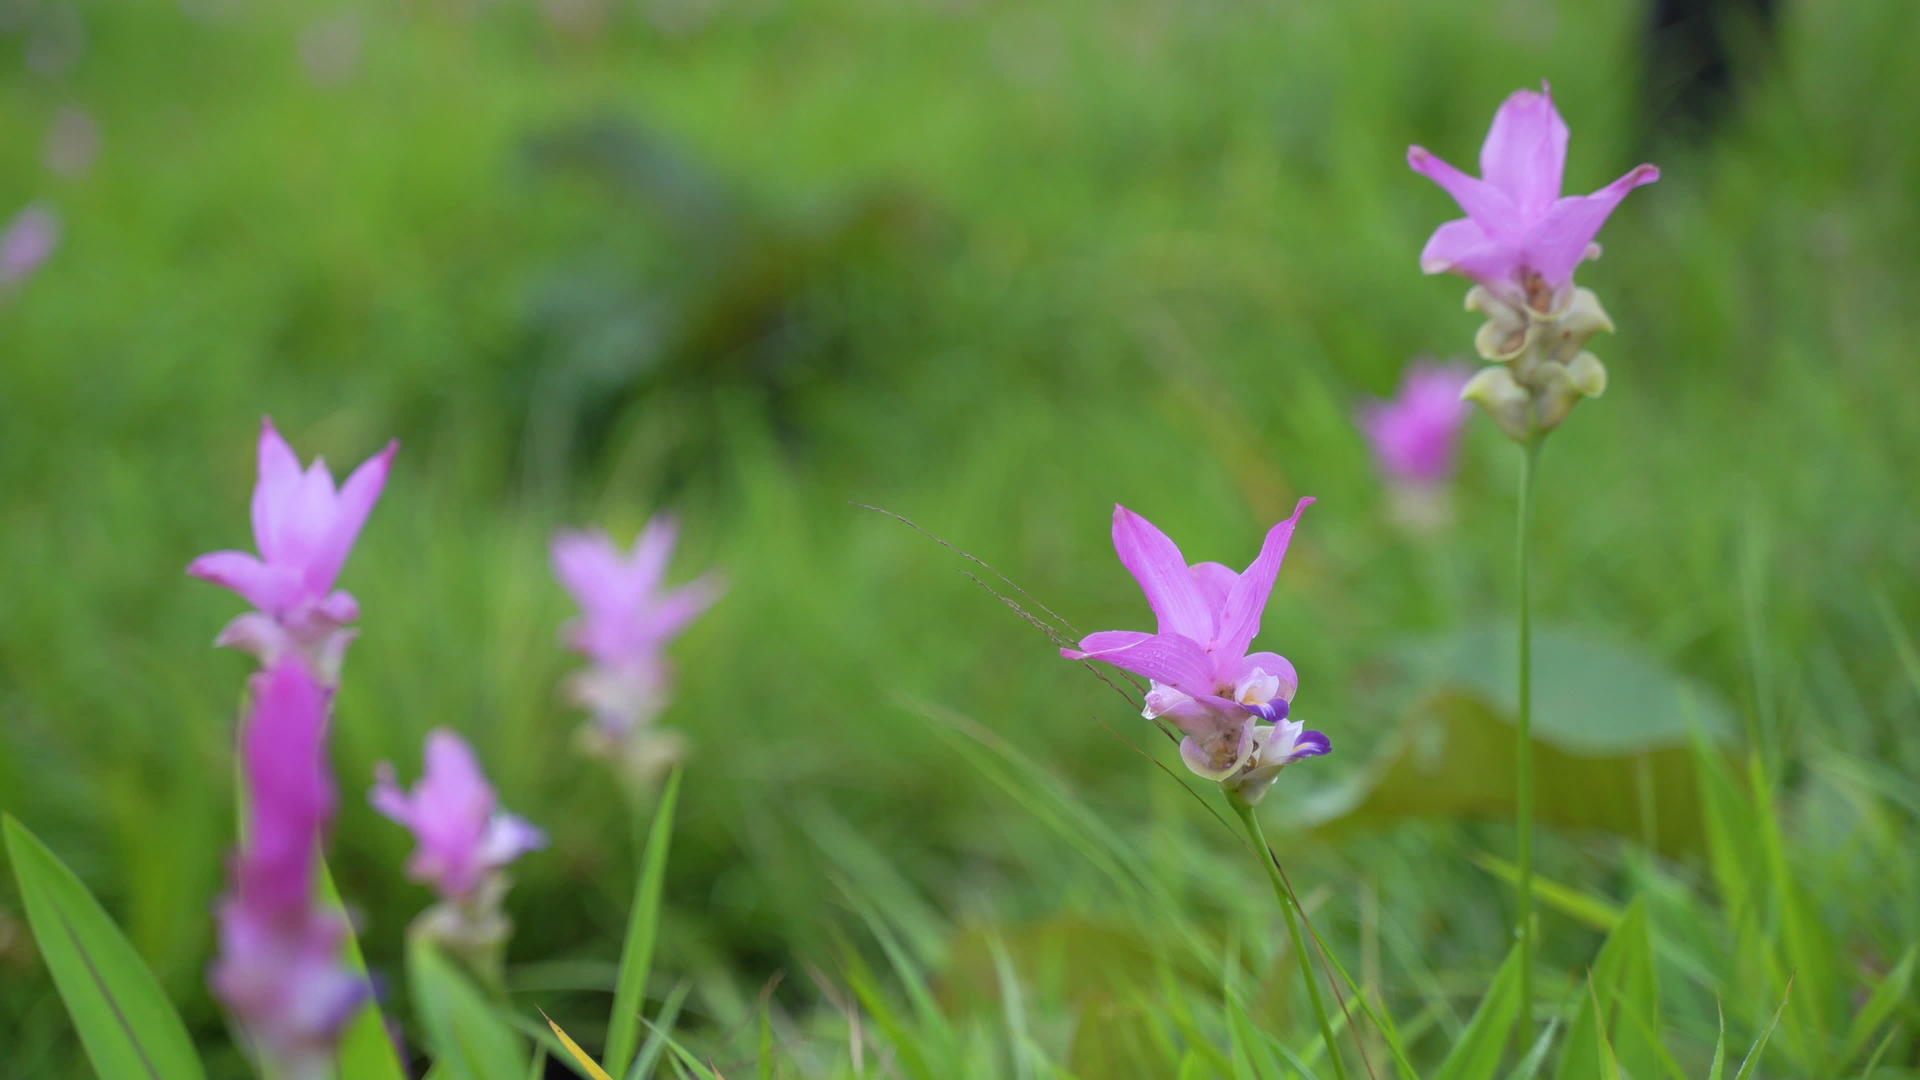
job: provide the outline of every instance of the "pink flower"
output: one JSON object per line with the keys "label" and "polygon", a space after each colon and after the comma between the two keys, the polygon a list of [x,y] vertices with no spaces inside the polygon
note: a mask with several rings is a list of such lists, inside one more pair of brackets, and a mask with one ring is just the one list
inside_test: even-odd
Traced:
{"label": "pink flower", "polygon": [[28,206],[19,213],[0,235],[0,289],[16,285],[30,276],[41,266],[57,247],[61,231],[59,219],[54,212],[41,204],[36,203]]}
{"label": "pink flower", "polygon": [[[1120,560],[1139,583],[1157,620],[1157,632],[1103,631],[1086,636],[1076,649],[1061,649],[1063,658],[1100,660],[1151,680],[1144,713],[1149,718],[1166,717],[1182,731],[1181,757],[1194,773],[1213,779],[1226,779],[1247,764],[1256,749],[1255,718],[1277,723],[1284,720],[1298,685],[1293,665],[1271,651],[1248,653],[1299,515],[1315,500],[1303,497],[1291,517],[1270,529],[1259,554],[1243,573],[1213,562],[1188,565],[1175,543],[1143,517],[1118,505],[1113,516],[1113,542]],[[1312,732],[1315,747],[1325,744],[1325,737]]]}
{"label": "pink flower", "polygon": [[1472,372],[1463,366],[1416,362],[1405,371],[1395,398],[1365,402],[1359,410],[1358,425],[1370,444],[1381,470],[1396,484],[1430,489],[1444,485],[1455,472],[1458,442],[1472,408],[1459,397]]}
{"label": "pink flower", "polygon": [[1659,169],[1644,163],[1590,196],[1560,196],[1569,133],[1544,84],[1542,92],[1516,91],[1500,106],[1481,151],[1481,178],[1471,177],[1417,145],[1408,148],[1409,165],[1444,188],[1468,216],[1440,225],[1420,255],[1425,273],[1453,272],[1474,280],[1516,306],[1530,305],[1541,312],[1556,310],[1566,297],[1577,264],[1599,253],[1593,242],[1604,222],[1630,190],[1659,179]]}
{"label": "pink flower", "polygon": [[592,711],[603,733],[619,741],[649,721],[665,705],[670,675],[663,653],[665,645],[717,599],[722,587],[710,576],[676,588],[665,588],[664,577],[678,531],[673,520],[660,516],[647,524],[630,553],[624,553],[602,532],[566,532],[553,543],[552,556],[555,573],[580,606],[581,616],[566,628],[570,643],[589,658],[593,665],[572,680],[572,693],[578,703]]}
{"label": "pink flower", "polygon": [[357,601],[334,585],[366,519],[384,487],[398,443],[393,442],[354,471],[337,490],[324,460],[318,458],[303,472],[294,453],[267,418],[263,420],[258,450],[258,475],[252,501],[252,525],[259,556],[239,551],[218,551],[199,557],[187,568],[190,574],[235,591],[258,609],[232,620],[215,642],[253,652],[269,665],[288,652],[300,652],[329,684],[337,682],[340,663],[354,632],[345,627],[359,617]]}
{"label": "pink flower", "polygon": [[296,656],[288,654],[251,680],[254,705],[239,734],[249,815],[243,844],[232,864],[232,886],[218,907],[220,951],[210,977],[213,989],[262,1053],[293,1075],[327,1062],[341,1027],[370,991],[365,983],[341,962],[341,947],[349,930],[340,916],[314,903],[314,876],[336,801],[324,754],[329,694]]}
{"label": "pink flower", "polygon": [[427,735],[424,773],[410,794],[398,787],[391,764],[381,763],[369,800],[378,811],[414,832],[418,846],[407,868],[411,878],[432,885],[444,899],[458,901],[473,895],[493,874],[524,853],[545,846],[545,835],[525,820],[499,808],[496,794],[488,783],[468,743],[447,729],[436,729]]}

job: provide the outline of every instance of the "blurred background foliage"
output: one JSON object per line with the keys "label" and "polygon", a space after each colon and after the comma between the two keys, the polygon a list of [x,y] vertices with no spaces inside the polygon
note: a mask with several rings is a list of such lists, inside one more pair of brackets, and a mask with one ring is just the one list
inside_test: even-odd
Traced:
{"label": "blurred background foliage", "polygon": [[[1574,795],[1542,872],[1616,908],[1649,889],[1676,1052],[1698,1075],[1722,1000],[1733,1032],[1749,1039],[1780,1001],[1750,969],[1767,928],[1705,921],[1740,883],[1710,873],[1694,737],[1759,761],[1803,915],[1831,933],[1829,999],[1783,1021],[1783,1053],[1819,1074],[1858,999],[1916,939],[1916,662],[1905,636],[1920,611],[1912,297],[1920,284],[1920,31],[1905,0],[1783,4],[1769,33],[1730,14],[1733,88],[1707,121],[1684,108],[1639,3],[866,0],[524,0],[247,5],[227,0],[0,3],[0,213],[37,200],[62,218],[62,243],[39,273],[0,295],[0,801],[64,855],[119,917],[210,1046],[223,1041],[203,977],[231,822],[229,731],[248,660],[208,648],[237,601],[181,573],[196,553],[243,544],[258,416],[342,469],[398,435],[397,471],[343,579],[364,605],[333,740],[344,799],[331,858],[375,969],[392,969],[424,892],[398,873],[408,841],[359,798],[378,759],[414,771],[424,731],[449,724],[476,740],[510,806],[549,827],[555,845],[517,868],[516,996],[597,1041],[632,875],[630,825],[613,781],[575,751],[545,542],[561,524],[607,523],[622,540],[665,507],[684,517],[683,572],[722,567],[730,594],[681,644],[674,724],[693,738],[654,996],[687,986],[681,1028],[722,1062],[751,1059],[754,997],[771,995],[789,1060],[821,1054],[880,918],[928,974],[963,1046],[1004,1007],[996,948],[1019,954],[1039,1044],[1086,1076],[1156,1075],[1149,1051],[1089,1036],[1218,992],[1218,974],[1165,943],[1184,934],[1268,955],[1278,943],[1258,876],[1223,832],[1132,746],[1173,759],[1121,702],[960,573],[958,557],[854,501],[891,508],[988,561],[1084,629],[1141,625],[1143,606],[1107,548],[1110,504],[1139,508],[1200,557],[1242,561],[1298,495],[1314,494],[1261,638],[1302,672],[1296,714],[1332,734],[1336,756],[1289,773],[1265,811],[1322,926],[1441,1053],[1504,950],[1506,888],[1484,855],[1508,853],[1508,763],[1473,732],[1503,724],[1502,664],[1517,453],[1476,423],[1445,536],[1397,532],[1350,416],[1415,354],[1469,352],[1461,282],[1421,278],[1414,255],[1452,204],[1403,165],[1410,141],[1468,162],[1500,97],[1547,76],[1574,130],[1568,187],[1587,191],[1645,159],[1666,177],[1626,202],[1584,276],[1621,328],[1598,343],[1614,388],[1562,430],[1544,459],[1536,603],[1563,636],[1542,658],[1557,793]],[[0,1017],[11,1076],[78,1075],[71,1037],[0,878]],[[1176,905],[1129,906],[1084,846],[1013,794],[1050,783]],[[1551,910],[1545,964],[1584,972],[1603,927]],[[1297,1025],[1280,967],[1260,1006]],[[1004,752],[1045,778],[1003,784]]]}

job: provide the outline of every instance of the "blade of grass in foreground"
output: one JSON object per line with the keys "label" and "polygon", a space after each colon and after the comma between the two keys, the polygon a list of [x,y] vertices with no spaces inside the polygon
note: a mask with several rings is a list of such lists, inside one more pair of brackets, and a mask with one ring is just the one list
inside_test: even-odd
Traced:
{"label": "blade of grass in foreground", "polygon": [[612,1080],[608,1073],[603,1069],[552,1019],[542,1012],[542,1017],[565,1049],[576,1062],[580,1064],[592,1080]]}
{"label": "blade of grass in foreground", "polygon": [[1760,1057],[1787,1006],[1792,995],[1793,981],[1790,977],[1786,990],[1786,995],[1746,1056],[1735,1076],[1735,1080],[1748,1080],[1757,1066]]}
{"label": "blade of grass in foreground", "polygon": [[[416,937],[408,943],[409,978],[415,1005],[435,1051],[436,1065],[452,1080],[524,1080],[528,1054],[510,1025],[497,1016],[485,998],[428,940]],[[354,1076],[343,1070],[343,1077]]]}
{"label": "blade of grass in foreground", "polygon": [[1488,992],[1463,1033],[1434,1076],[1434,1080],[1481,1080],[1495,1075],[1503,1049],[1509,1041],[1521,1011],[1519,998],[1520,968],[1526,954],[1517,942],[1499,970]]}
{"label": "blade of grass in foreground", "polygon": [[103,1077],[163,1080],[194,1080],[205,1076],[185,1028],[151,971],[82,883],[62,861],[11,815],[4,818],[5,842],[33,934],[95,1071]]}
{"label": "blade of grass in foreground", "polygon": [[[342,1077],[373,1080],[405,1080],[407,1074],[399,1060],[397,1049],[389,1035],[377,1000],[369,994],[367,1001],[355,1014],[342,1031],[339,1052],[339,1070]],[[320,897],[324,906],[346,920],[344,908],[328,868],[322,860],[319,876]],[[358,977],[367,978],[367,970],[356,934],[349,932],[346,936],[345,955],[349,967]]]}
{"label": "blade of grass in foreground", "polygon": [[618,973],[604,1062],[609,1073],[624,1077],[637,1048],[642,1005],[656,938],[660,901],[681,774],[677,769],[669,777],[657,804],[645,846]]}

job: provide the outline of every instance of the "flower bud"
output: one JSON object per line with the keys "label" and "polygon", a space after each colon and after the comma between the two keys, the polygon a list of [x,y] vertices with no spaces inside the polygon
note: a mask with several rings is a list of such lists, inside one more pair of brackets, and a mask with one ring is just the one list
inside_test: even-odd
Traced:
{"label": "flower bud", "polygon": [[1505,433],[1519,442],[1529,442],[1533,436],[1532,397],[1519,384],[1510,370],[1504,367],[1487,367],[1478,372],[1462,390],[1461,399],[1478,403]]}

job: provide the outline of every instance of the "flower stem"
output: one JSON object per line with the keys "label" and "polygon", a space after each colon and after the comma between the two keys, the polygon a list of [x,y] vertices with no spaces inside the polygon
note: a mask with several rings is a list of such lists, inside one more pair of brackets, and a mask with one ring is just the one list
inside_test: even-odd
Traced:
{"label": "flower stem", "polygon": [[1533,851],[1532,836],[1535,794],[1533,767],[1530,585],[1530,523],[1541,442],[1538,438],[1524,446],[1516,527],[1518,578],[1518,666],[1516,742],[1516,861],[1518,866],[1517,933],[1520,955],[1520,986],[1521,1020],[1518,1032],[1523,1052],[1531,1037],[1533,1000],[1532,974],[1535,949],[1533,910]]}
{"label": "flower stem", "polygon": [[1335,1040],[1317,980],[1311,954],[1303,938],[1300,921],[1304,914],[1296,911],[1297,900],[1281,878],[1277,862],[1260,826],[1253,806],[1230,796],[1228,801],[1240,819],[1265,869],[1271,885],[1284,914],[1292,941],[1292,948],[1299,960],[1302,975],[1335,1075],[1341,1080],[1347,1080],[1346,1068]]}

